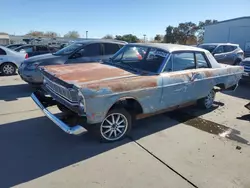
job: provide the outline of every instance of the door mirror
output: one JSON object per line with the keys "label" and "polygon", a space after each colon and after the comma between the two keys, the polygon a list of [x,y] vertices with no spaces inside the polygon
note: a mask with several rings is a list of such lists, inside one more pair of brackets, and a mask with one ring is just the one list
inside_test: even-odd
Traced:
{"label": "door mirror", "polygon": [[75,52],[77,53],[73,54],[71,58],[73,59],[82,57],[82,54],[79,52]]}

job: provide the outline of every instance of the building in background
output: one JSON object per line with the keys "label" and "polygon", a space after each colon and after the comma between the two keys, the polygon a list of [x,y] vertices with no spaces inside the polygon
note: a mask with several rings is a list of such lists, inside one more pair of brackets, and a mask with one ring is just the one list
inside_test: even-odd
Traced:
{"label": "building in background", "polygon": [[223,21],[212,24],[205,27],[204,42],[205,43],[232,43],[239,44],[241,48],[245,53],[246,56],[250,56],[250,16],[248,17],[242,17]]}
{"label": "building in background", "polygon": [[10,43],[10,39],[8,34],[6,33],[0,32],[0,45],[8,45]]}

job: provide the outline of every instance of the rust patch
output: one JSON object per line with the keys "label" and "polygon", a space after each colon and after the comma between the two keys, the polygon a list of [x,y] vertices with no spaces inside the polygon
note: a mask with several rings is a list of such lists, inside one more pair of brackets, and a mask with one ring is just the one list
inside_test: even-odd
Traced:
{"label": "rust patch", "polygon": [[204,72],[204,73],[207,78],[213,77],[212,71],[207,70],[205,71]]}
{"label": "rust patch", "polygon": [[136,76],[138,77],[133,77],[121,79],[118,79],[110,81],[109,80],[103,81],[96,83],[90,84],[86,84],[86,87],[90,88],[88,89],[99,90],[103,88],[108,88],[114,92],[119,92],[128,91],[132,90],[149,88],[156,87],[157,85],[157,76]]}
{"label": "rust patch", "polygon": [[74,83],[79,84],[86,82],[98,81],[103,80],[117,78],[121,77],[121,78],[125,77],[136,76],[136,75],[132,73],[116,67],[108,65],[97,63],[85,63],[81,64],[67,65],[63,65],[49,66],[45,67],[46,71],[53,74],[60,79],[70,83]]}
{"label": "rust patch", "polygon": [[189,102],[184,104],[171,107],[170,107],[166,109],[160,110],[153,113],[143,114],[138,114],[136,117],[137,120],[149,117],[160,114],[175,110],[182,108],[184,108],[195,104],[197,102],[195,101],[191,102]]}

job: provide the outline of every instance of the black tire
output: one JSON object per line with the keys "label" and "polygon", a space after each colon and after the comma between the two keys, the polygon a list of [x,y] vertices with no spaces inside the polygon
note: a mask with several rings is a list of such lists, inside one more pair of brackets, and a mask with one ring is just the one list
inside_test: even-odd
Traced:
{"label": "black tire", "polygon": [[11,63],[6,63],[2,64],[0,68],[0,73],[1,71],[2,75],[6,76],[10,76],[16,74],[16,68],[15,64]]}
{"label": "black tire", "polygon": [[72,114],[74,113],[69,109],[63,105],[59,104],[57,104],[58,109],[65,114],[69,115]]}
{"label": "black tire", "polygon": [[210,109],[213,105],[216,93],[214,89],[212,89],[207,96],[203,98],[198,100],[197,102],[198,106],[204,109]]}
{"label": "black tire", "polygon": [[234,63],[234,65],[239,65],[241,61],[241,59],[236,59]]}
{"label": "black tire", "polygon": [[[113,108],[115,109],[111,109],[107,114],[105,118],[101,123],[94,125],[88,125],[86,128],[91,132],[95,134],[101,142],[114,142],[120,140],[121,140],[130,132],[132,124],[132,120],[131,116],[129,112],[123,108]],[[109,120],[111,124],[112,123],[114,122],[111,122],[113,117],[114,117],[116,123],[114,125],[106,124]],[[118,117],[119,116],[123,119],[118,119]],[[125,123],[119,123],[123,121]],[[109,136],[108,138],[109,134],[111,134],[110,137]],[[108,121],[105,120],[109,119],[108,120]]]}

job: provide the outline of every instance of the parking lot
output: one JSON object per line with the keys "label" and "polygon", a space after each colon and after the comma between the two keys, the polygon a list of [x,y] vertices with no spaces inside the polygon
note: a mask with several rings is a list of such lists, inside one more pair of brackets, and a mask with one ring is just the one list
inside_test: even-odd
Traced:
{"label": "parking lot", "polygon": [[[0,187],[73,187],[105,187],[109,188],[128,187],[181,187],[202,187],[206,188],[215,187],[250,187],[250,151],[249,147],[250,135],[250,112],[243,106],[250,101],[250,83],[241,84],[235,92],[229,92],[217,93],[216,101],[212,110],[201,110],[194,106],[178,111],[163,114],[137,121],[129,137],[119,142],[104,144],[99,142],[87,132],[81,136],[75,136],[67,135],[49,120],[43,114],[33,102],[30,96],[33,90],[30,86],[21,80],[19,75],[7,77],[0,77],[0,146],[1,150],[0,161]],[[58,114],[57,108],[52,106],[51,110]]]}

